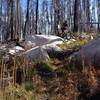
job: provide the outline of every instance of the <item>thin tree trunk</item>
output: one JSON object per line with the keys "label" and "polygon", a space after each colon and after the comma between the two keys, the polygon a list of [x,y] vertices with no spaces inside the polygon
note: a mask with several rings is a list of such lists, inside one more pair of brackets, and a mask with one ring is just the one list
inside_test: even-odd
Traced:
{"label": "thin tree trunk", "polygon": [[2,17],[2,0],[0,0],[0,21]]}
{"label": "thin tree trunk", "polygon": [[39,0],[37,0],[36,5],[36,25],[35,30],[35,34],[37,34],[38,24],[38,12]]}
{"label": "thin tree trunk", "polygon": [[16,13],[17,11],[16,18],[16,33],[18,39],[19,37],[19,33],[21,33],[21,7],[20,0],[17,0],[16,3]]}
{"label": "thin tree trunk", "polygon": [[13,31],[14,33],[13,28],[13,16],[14,18],[13,13],[13,0],[10,0],[10,4],[11,8],[9,9],[11,9],[11,13],[10,24],[10,28],[11,36],[11,40],[15,39],[14,38],[14,34]]}
{"label": "thin tree trunk", "polygon": [[86,14],[87,18],[86,22],[88,23],[87,26],[87,32],[91,31],[90,30],[90,23],[89,25],[90,21],[90,1],[88,0],[86,0]]}
{"label": "thin tree trunk", "polygon": [[98,12],[97,10],[98,14],[98,34],[100,31],[100,0],[98,0]]}
{"label": "thin tree trunk", "polygon": [[23,39],[25,39],[26,33],[27,24],[29,20],[29,6],[30,0],[27,0],[27,10],[26,15],[26,19],[24,27],[23,35]]}
{"label": "thin tree trunk", "polygon": [[79,7],[80,1],[79,0],[75,0],[74,9],[74,32],[78,32],[79,28]]}

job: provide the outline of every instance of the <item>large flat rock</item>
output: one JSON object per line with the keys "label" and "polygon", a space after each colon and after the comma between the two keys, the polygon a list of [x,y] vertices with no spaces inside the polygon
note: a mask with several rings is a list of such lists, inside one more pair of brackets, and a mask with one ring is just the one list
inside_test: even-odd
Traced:
{"label": "large flat rock", "polygon": [[78,66],[82,66],[82,65],[86,66],[90,66],[99,67],[100,65],[100,38],[95,38],[97,39],[94,39],[84,46],[77,52],[72,55],[72,62],[74,60],[75,61],[75,65]]}

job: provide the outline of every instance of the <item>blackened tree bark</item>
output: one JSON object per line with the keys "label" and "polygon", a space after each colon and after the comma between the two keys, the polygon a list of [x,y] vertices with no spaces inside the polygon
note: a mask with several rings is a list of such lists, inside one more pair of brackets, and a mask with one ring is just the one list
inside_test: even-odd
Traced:
{"label": "blackened tree bark", "polygon": [[49,17],[48,4],[48,0],[46,0],[46,23],[48,28],[46,29],[48,29],[47,32],[49,35],[49,24],[50,26],[49,21]]}
{"label": "blackened tree bark", "polygon": [[14,38],[14,34],[13,31],[14,33],[13,28],[13,16],[14,18],[13,12],[13,8],[14,4],[13,6],[14,2],[13,0],[10,0],[10,6],[9,4],[10,8],[10,27],[11,39],[12,41]]}
{"label": "blackened tree bark", "polygon": [[21,4],[20,0],[17,0],[16,3],[16,28],[15,32],[17,36],[18,39],[19,37],[20,32],[21,34]]}
{"label": "blackened tree bark", "polygon": [[54,11],[54,31],[56,35],[59,35],[58,29],[58,25],[60,21],[60,0],[55,0],[53,1]]}
{"label": "blackened tree bark", "polygon": [[7,30],[5,38],[5,40],[9,40],[8,39],[10,36],[10,9],[9,4],[10,6],[10,0],[7,0],[7,7],[6,11],[7,9],[6,15],[7,13]]}
{"label": "blackened tree bark", "polygon": [[39,0],[37,0],[36,5],[36,23],[35,30],[35,34],[37,34],[38,24],[38,16],[39,12],[38,12]]}
{"label": "blackened tree bark", "polygon": [[26,15],[26,19],[24,27],[23,35],[23,39],[25,39],[26,34],[26,30],[27,24],[29,20],[29,8],[30,0],[27,0],[27,10]]}
{"label": "blackened tree bark", "polygon": [[1,21],[2,11],[2,0],[0,0],[0,19]]}
{"label": "blackened tree bark", "polygon": [[86,13],[87,21],[86,19],[87,25],[87,32],[91,31],[90,30],[90,1],[88,0],[86,0]]}
{"label": "blackened tree bark", "polygon": [[51,1],[50,10],[50,24],[51,28],[50,26],[51,30],[51,33],[54,33],[54,29],[53,16],[53,0]]}
{"label": "blackened tree bark", "polygon": [[31,0],[30,3],[30,32],[29,30],[30,34],[34,34],[35,32],[35,13],[34,8],[35,10],[34,6],[35,8],[35,3]]}
{"label": "blackened tree bark", "polygon": [[100,32],[100,0],[98,0],[98,32]]}
{"label": "blackened tree bark", "polygon": [[79,10],[80,0],[75,0],[74,7],[74,32],[78,32],[79,28]]}

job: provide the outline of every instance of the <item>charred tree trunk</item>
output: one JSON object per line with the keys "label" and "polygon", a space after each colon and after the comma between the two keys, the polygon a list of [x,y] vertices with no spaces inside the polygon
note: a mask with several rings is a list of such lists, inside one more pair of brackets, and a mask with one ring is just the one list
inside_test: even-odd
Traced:
{"label": "charred tree trunk", "polygon": [[86,0],[86,11],[87,21],[86,19],[87,23],[87,32],[91,31],[90,30],[90,1],[88,0]]}
{"label": "charred tree trunk", "polygon": [[16,29],[15,34],[16,32],[16,36],[18,39],[21,32],[21,5],[20,0],[17,0],[16,3]]}
{"label": "charred tree trunk", "polygon": [[79,10],[80,0],[75,0],[74,7],[74,32],[78,32],[79,28]]}
{"label": "charred tree trunk", "polygon": [[37,0],[36,5],[36,23],[35,30],[35,34],[37,34],[38,24],[38,12],[39,0]]}
{"label": "charred tree trunk", "polygon": [[13,16],[14,18],[13,11],[13,7],[14,1],[12,0],[10,0],[10,28],[11,38],[11,42],[14,38],[14,34],[13,31],[14,33],[13,28]]}
{"label": "charred tree trunk", "polygon": [[59,35],[58,29],[58,25],[60,20],[60,9],[59,11],[60,5],[59,6],[60,0],[55,0],[53,1],[54,11],[54,31],[56,35]]}
{"label": "charred tree trunk", "polygon": [[100,0],[98,0],[98,34],[100,31]]}
{"label": "charred tree trunk", "polygon": [[25,39],[26,33],[27,24],[29,20],[29,6],[30,0],[27,0],[27,10],[26,15],[26,19],[24,27],[23,35],[23,39]]}
{"label": "charred tree trunk", "polygon": [[1,21],[2,13],[2,0],[0,0],[0,19]]}

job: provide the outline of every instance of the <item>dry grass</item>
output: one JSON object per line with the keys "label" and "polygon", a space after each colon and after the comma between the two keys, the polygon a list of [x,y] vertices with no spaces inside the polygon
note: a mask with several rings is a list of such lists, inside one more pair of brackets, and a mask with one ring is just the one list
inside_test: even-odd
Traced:
{"label": "dry grass", "polygon": [[[45,81],[43,80],[43,76],[37,73],[36,67],[37,62],[29,61],[28,59],[21,57],[22,58],[15,56],[11,59],[10,64],[5,63],[1,56],[0,65],[0,81],[1,85],[0,94],[0,100],[48,100],[82,100],[82,99],[85,100],[93,95],[97,92],[98,92],[99,88],[98,89],[99,84],[97,76],[97,72],[92,66],[90,67],[84,67],[84,70],[80,72],[78,71],[72,71],[65,68],[65,66],[60,68],[52,71],[49,73],[53,73],[54,75],[52,78],[50,77],[45,76]],[[15,79],[16,81],[15,77],[16,73],[15,73],[18,67],[20,67],[23,71],[24,75],[23,77],[23,81],[22,85],[20,85],[16,84]],[[55,61],[45,62],[46,70],[48,70],[48,68],[47,66],[51,67],[50,69],[55,66],[56,67],[58,67],[57,64],[65,63],[62,61],[60,61],[56,59],[52,59]],[[7,72],[8,74],[7,79],[4,83],[9,83],[5,85],[2,83],[4,79],[4,72]],[[69,66],[67,65],[66,65],[67,68]],[[40,67],[42,66],[44,65],[40,65]],[[10,73],[11,75],[11,76],[9,75]],[[80,97],[81,99],[79,99]],[[49,78],[49,81],[48,79]]]}
{"label": "dry grass", "polygon": [[65,42],[59,45],[57,45],[61,48],[66,50],[67,49],[77,49],[84,45],[88,43],[89,42],[85,39],[81,40],[79,39],[75,41],[67,42],[65,40]]}

